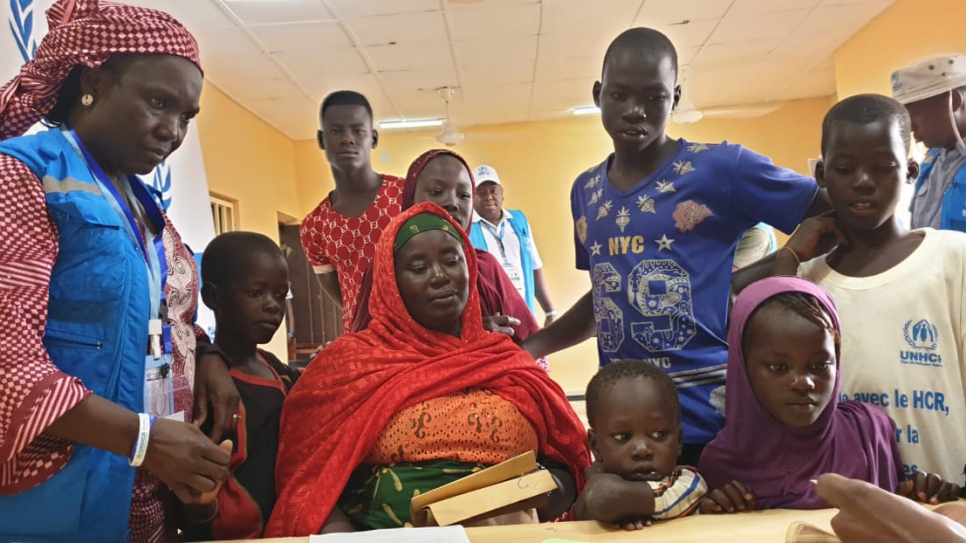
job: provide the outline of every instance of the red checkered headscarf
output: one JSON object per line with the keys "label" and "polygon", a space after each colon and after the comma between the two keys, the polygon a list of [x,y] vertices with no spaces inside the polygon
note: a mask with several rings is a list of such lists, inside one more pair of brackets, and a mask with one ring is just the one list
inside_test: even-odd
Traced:
{"label": "red checkered headscarf", "polygon": [[116,53],[143,54],[166,54],[184,57],[201,67],[197,43],[189,31],[170,15],[155,10],[96,0],[58,0],[47,12],[49,31],[38,47],[34,59],[24,65],[17,76],[0,89],[0,140],[21,135],[50,112],[56,103],[58,92],[71,70],[76,66],[99,67]]}

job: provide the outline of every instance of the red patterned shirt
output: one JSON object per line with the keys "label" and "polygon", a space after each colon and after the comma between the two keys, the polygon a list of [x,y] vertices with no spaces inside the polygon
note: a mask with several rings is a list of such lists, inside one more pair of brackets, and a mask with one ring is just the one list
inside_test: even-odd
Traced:
{"label": "red patterned shirt", "polygon": [[[42,433],[56,420],[91,394],[78,379],[62,372],[53,364],[42,343],[46,324],[51,273],[58,255],[59,246],[57,228],[48,215],[43,185],[24,162],[0,153],[0,495],[10,495],[39,485],[61,470],[71,457],[74,444]],[[165,286],[172,329],[174,385],[183,392],[175,397],[175,408],[190,419],[193,403],[192,394],[179,383],[194,384],[195,337],[206,337],[203,331],[192,323],[198,297],[198,277],[195,261],[166,217],[162,239],[169,266]],[[130,526],[133,542],[171,541],[174,537],[173,524],[165,522],[163,503],[168,492],[158,480],[146,471],[139,469],[132,494]]]}
{"label": "red patterned shirt", "polygon": [[320,274],[337,272],[344,310],[343,315],[343,330],[349,330],[354,316],[363,276],[373,259],[376,245],[382,232],[393,218],[402,211],[402,190],[405,179],[383,174],[383,181],[379,192],[371,205],[358,217],[348,217],[332,209],[329,195],[302,222],[300,234],[304,251],[315,272]]}

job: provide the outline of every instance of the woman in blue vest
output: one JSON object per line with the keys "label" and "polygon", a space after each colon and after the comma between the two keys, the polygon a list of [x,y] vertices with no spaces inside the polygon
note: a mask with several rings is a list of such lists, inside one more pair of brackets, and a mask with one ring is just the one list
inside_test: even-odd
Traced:
{"label": "woman in blue vest", "polygon": [[[18,76],[0,90],[0,541],[173,541],[176,536],[163,514],[173,495],[187,503],[215,490],[227,478],[230,442],[214,443],[237,409],[237,395],[224,364],[213,354],[195,368],[196,336],[206,339],[192,321],[197,302],[198,277],[192,256],[148,189],[134,174],[148,174],[180,145],[197,108],[203,82],[196,42],[184,27],[165,13],[94,0],[59,0],[46,12],[50,31]],[[208,402],[213,402],[217,427],[211,440],[196,427]],[[20,136],[40,119],[53,128],[31,136]]]}

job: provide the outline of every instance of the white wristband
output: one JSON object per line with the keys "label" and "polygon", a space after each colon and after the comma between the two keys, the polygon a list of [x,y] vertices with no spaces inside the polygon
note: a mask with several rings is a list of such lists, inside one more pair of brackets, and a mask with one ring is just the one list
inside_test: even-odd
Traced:
{"label": "white wristband", "polygon": [[140,467],[145,459],[149,441],[151,428],[151,416],[146,413],[138,413],[139,423],[139,428],[137,440],[135,444],[128,464],[133,467]]}
{"label": "white wristband", "polygon": [[555,310],[551,310],[553,311],[546,311],[545,314],[546,317],[553,317],[557,315],[557,311]]}

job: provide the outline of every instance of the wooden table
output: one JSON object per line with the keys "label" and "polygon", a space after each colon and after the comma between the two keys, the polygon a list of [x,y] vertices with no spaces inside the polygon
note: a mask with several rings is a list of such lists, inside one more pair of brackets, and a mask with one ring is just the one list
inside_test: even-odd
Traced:
{"label": "wooden table", "polygon": [[[776,510],[728,515],[700,515],[659,523],[640,531],[629,532],[609,529],[596,522],[565,522],[561,523],[471,528],[466,529],[471,543],[541,543],[548,539],[560,539],[579,543],[649,541],[664,543],[783,543],[788,526],[795,521],[804,521],[831,533],[829,522],[838,510],[826,509],[809,511],[795,510]],[[268,543],[308,543],[309,537],[294,537],[259,540]]]}

